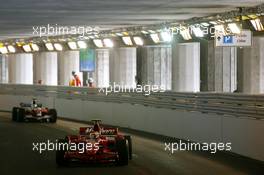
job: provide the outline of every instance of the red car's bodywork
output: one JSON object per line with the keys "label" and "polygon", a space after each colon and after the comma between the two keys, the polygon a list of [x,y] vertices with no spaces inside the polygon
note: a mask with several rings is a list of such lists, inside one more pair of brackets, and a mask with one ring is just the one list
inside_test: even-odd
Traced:
{"label": "red car's bodywork", "polygon": [[98,163],[115,162],[120,165],[128,165],[128,159],[132,159],[132,147],[131,140],[130,136],[125,136],[119,133],[117,128],[101,127],[96,119],[94,127],[81,127],[78,135],[67,136],[66,139],[60,141],[59,143],[66,143],[76,145],[82,144],[89,145],[89,149],[86,148],[84,151],[80,152],[80,150],[61,150],[57,151],[56,159],[58,164],[61,165],[71,162],[75,161],[89,163]]}

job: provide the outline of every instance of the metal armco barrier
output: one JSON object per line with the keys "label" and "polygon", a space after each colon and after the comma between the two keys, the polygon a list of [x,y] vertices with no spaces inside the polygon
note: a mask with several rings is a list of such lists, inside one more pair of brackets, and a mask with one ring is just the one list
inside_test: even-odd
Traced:
{"label": "metal armco barrier", "polygon": [[230,115],[238,117],[248,117],[256,119],[264,119],[264,95],[255,95],[235,93],[218,93],[210,92],[188,93],[184,93],[168,91],[161,93],[152,93],[148,96],[143,93],[129,92],[120,92],[116,93],[112,92],[107,95],[98,91],[101,90],[96,88],[78,87],[54,86],[32,85],[22,85],[4,84],[0,84],[0,94],[5,95],[12,95],[35,96],[53,97],[65,99],[79,99],[89,101],[109,102],[120,103],[128,103],[134,105],[142,105],[152,107],[176,110],[193,111],[205,113],[213,113],[221,115]]}

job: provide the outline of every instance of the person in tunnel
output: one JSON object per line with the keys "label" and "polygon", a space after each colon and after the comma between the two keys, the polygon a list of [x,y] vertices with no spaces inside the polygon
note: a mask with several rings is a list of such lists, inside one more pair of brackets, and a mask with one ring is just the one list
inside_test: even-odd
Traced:
{"label": "person in tunnel", "polygon": [[94,79],[93,78],[89,78],[88,81],[88,87],[90,88],[94,88],[95,87],[94,84]]}
{"label": "person in tunnel", "polygon": [[79,77],[75,71],[72,71],[72,74],[73,78],[70,82],[69,85],[71,86],[75,86],[80,87],[81,85],[81,81]]}

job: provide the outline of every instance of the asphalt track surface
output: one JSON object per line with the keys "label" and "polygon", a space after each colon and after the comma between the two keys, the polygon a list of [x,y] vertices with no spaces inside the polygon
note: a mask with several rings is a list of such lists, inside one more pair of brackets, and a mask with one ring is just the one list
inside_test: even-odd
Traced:
{"label": "asphalt track surface", "polygon": [[47,151],[41,154],[33,150],[33,143],[40,142],[44,142],[48,139],[54,141],[59,138],[63,138],[69,134],[77,134],[79,126],[87,126],[86,124],[60,120],[55,124],[33,123],[18,123],[12,122],[10,113],[0,113],[0,174],[3,175],[36,175],[120,175],[194,175],[243,175],[247,174],[258,175],[264,174],[264,164],[239,157],[222,153],[213,155],[209,153],[183,151],[177,152],[172,155],[164,151],[164,142],[160,139],[150,137],[133,132],[132,136],[133,140],[133,160],[130,161],[128,166],[120,167],[106,164],[102,165],[81,165],[75,164],[68,167],[58,167],[55,162],[55,151]]}

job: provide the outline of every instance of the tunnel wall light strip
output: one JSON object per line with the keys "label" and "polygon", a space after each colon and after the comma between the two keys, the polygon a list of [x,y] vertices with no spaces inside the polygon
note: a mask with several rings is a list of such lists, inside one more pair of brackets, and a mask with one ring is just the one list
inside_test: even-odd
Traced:
{"label": "tunnel wall light strip", "polygon": [[55,43],[54,46],[56,51],[62,51],[63,50],[63,46],[59,43]]}
{"label": "tunnel wall light strip", "polygon": [[103,47],[103,43],[101,39],[94,39],[93,41],[96,47],[101,48]]}
{"label": "tunnel wall light strip", "polygon": [[7,54],[8,53],[8,49],[4,46],[2,47],[0,47],[0,53],[3,54]]}
{"label": "tunnel wall light strip", "polygon": [[70,49],[72,50],[76,50],[77,49],[77,45],[76,42],[69,42],[67,43]]}
{"label": "tunnel wall light strip", "polygon": [[105,46],[110,48],[114,46],[113,41],[111,39],[107,38],[105,39],[103,39],[104,44]]}
{"label": "tunnel wall light strip", "polygon": [[155,34],[151,34],[150,36],[153,42],[156,43],[160,43],[160,39],[157,33],[153,33]]}
{"label": "tunnel wall light strip", "polygon": [[38,50],[39,52],[39,46],[38,45],[33,43],[32,45],[31,43],[31,46],[32,50],[37,52]]}
{"label": "tunnel wall light strip", "polygon": [[144,42],[142,38],[137,36],[135,37],[133,37],[133,39],[136,45],[140,46],[144,45]]}
{"label": "tunnel wall light strip", "polygon": [[87,47],[87,43],[84,41],[78,41],[77,44],[80,49],[86,49]]}
{"label": "tunnel wall light strip", "polygon": [[262,24],[260,19],[258,17],[257,19],[251,20],[250,21],[256,31],[263,31],[264,29],[263,24]]}
{"label": "tunnel wall light strip", "polygon": [[54,49],[53,45],[51,44],[53,43],[46,43],[45,45],[48,51],[53,51]]}
{"label": "tunnel wall light strip", "polygon": [[26,52],[31,52],[31,48],[29,44],[24,45],[22,46],[25,53]]}
{"label": "tunnel wall light strip", "polygon": [[7,47],[9,52],[11,53],[15,53],[16,51],[15,47],[12,45],[10,45]]}
{"label": "tunnel wall light strip", "polygon": [[126,37],[122,37],[122,39],[125,45],[132,46],[133,44],[132,39],[131,41],[131,37],[127,36]]}

